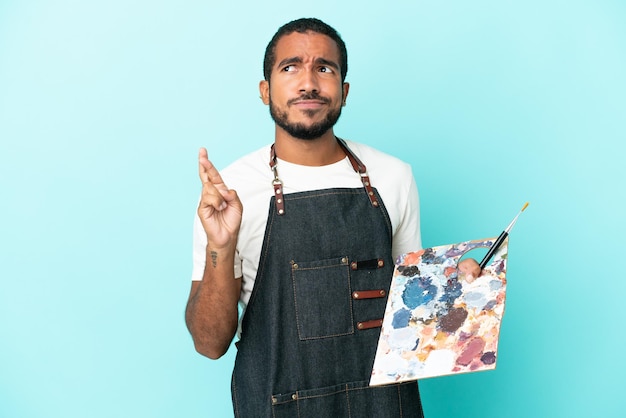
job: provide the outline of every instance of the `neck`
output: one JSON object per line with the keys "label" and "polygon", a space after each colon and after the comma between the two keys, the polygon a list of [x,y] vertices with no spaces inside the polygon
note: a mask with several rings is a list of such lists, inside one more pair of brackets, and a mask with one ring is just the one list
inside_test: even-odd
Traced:
{"label": "neck", "polygon": [[339,161],[345,158],[345,154],[335,137],[333,130],[329,129],[325,134],[318,138],[307,140],[299,139],[293,137],[277,126],[275,140],[275,149],[277,157],[285,161],[296,164],[310,166],[319,166],[328,165]]}

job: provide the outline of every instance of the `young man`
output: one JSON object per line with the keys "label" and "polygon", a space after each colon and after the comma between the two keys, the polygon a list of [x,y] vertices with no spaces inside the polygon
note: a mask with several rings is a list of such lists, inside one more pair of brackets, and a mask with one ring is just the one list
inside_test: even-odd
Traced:
{"label": "young man", "polygon": [[[238,352],[232,379],[232,394],[235,417],[423,417],[417,382],[379,387],[368,387],[395,256],[421,248],[417,188],[409,165],[364,145],[338,139],[332,131],[348,95],[346,46],[334,29],[317,19],[299,19],[281,27],[267,46],[264,64],[264,79],[260,83],[261,98],[269,108],[276,127],[274,143],[246,156],[219,173],[207,158],[205,148],[199,153],[199,172],[203,190],[196,218],[194,237],[194,273],[185,319],[198,352],[216,360],[225,353],[239,328]],[[241,304],[244,313],[239,324],[237,303]]]}

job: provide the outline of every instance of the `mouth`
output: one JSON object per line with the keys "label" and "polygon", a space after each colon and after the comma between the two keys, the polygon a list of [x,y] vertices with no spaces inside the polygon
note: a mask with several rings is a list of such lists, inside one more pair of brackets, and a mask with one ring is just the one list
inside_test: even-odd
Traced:
{"label": "mouth", "polygon": [[294,99],[289,100],[287,104],[290,106],[295,106],[302,109],[316,109],[324,106],[330,104],[330,99],[317,95],[307,94]]}
{"label": "mouth", "polygon": [[320,100],[295,100],[291,105],[301,109],[318,109],[328,104],[324,101]]}

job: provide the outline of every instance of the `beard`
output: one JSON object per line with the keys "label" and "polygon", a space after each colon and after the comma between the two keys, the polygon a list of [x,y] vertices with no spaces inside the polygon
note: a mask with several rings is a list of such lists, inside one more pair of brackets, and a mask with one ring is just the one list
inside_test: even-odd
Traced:
{"label": "beard", "polygon": [[[330,109],[324,119],[311,125],[307,126],[302,123],[291,123],[288,119],[288,112],[278,110],[270,98],[269,106],[270,114],[275,123],[293,137],[304,140],[312,140],[320,137],[335,125],[341,114],[341,106],[336,109]],[[307,95],[297,99],[323,99],[319,96],[315,95]],[[305,110],[304,113],[311,118],[317,111],[313,110]],[[293,101],[292,99],[288,104]]]}

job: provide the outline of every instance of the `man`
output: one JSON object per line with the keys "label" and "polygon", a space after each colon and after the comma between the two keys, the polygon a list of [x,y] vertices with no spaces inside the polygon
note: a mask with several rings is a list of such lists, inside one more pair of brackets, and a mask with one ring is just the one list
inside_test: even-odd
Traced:
{"label": "man", "polygon": [[[219,173],[208,159],[206,149],[200,149],[198,166],[203,188],[194,229],[194,274],[185,317],[197,351],[215,360],[225,353],[236,333],[240,336],[232,383],[233,408],[236,417],[423,417],[417,382],[379,387],[368,387],[395,256],[421,248],[417,189],[409,165],[364,145],[338,139],[333,130],[348,95],[346,46],[335,30],[318,19],[299,19],[281,27],[267,46],[264,63],[264,79],[260,83],[261,98],[269,108],[276,127],[274,144],[251,153]],[[238,302],[244,311],[239,324]]]}

